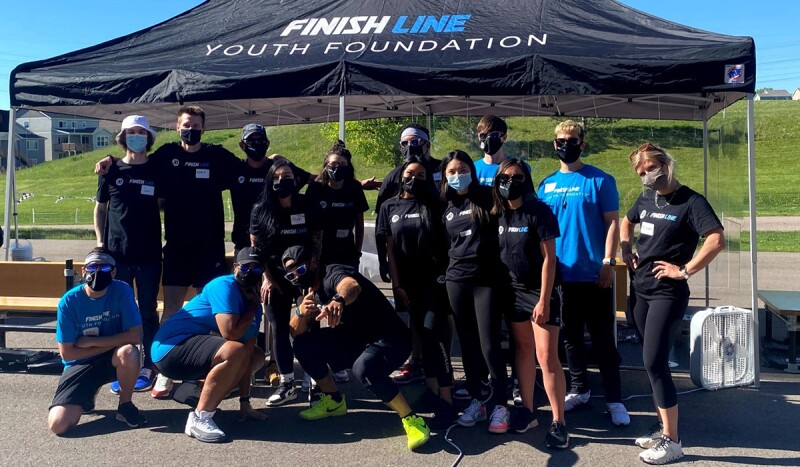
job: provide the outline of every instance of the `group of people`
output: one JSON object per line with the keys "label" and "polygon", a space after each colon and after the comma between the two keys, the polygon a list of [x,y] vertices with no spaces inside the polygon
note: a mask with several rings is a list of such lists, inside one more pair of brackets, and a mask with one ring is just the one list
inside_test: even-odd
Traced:
{"label": "group of people", "polygon": [[[589,331],[611,422],[622,427],[631,423],[622,399],[612,288],[618,248],[632,274],[635,324],[643,340],[644,359],[660,424],[634,442],[645,449],[639,457],[647,463],[662,464],[682,457],[676,393],[669,371],[668,354],[677,326],[688,306],[688,278],[705,267],[725,247],[721,223],[704,197],[676,181],[672,156],[649,142],[631,153],[630,160],[645,189],[620,224],[618,194],[614,177],[580,160],[585,144],[584,127],[568,119],[555,127],[554,149],[561,167],[535,185],[528,163],[504,154],[508,131],[505,120],[488,114],[478,122],[477,135],[484,156],[475,162],[465,151],[451,150],[442,161],[432,157],[430,130],[414,123],[403,128],[399,143],[405,161],[388,174],[379,188],[375,234],[382,278],[392,284],[394,306],[375,285],[358,272],[367,206],[364,190],[377,184],[355,180],[352,154],[338,141],[325,156],[318,176],[302,170],[282,156],[265,157],[270,143],[261,124],[244,126],[240,146],[248,158],[244,161],[218,146],[201,143],[206,117],[199,107],[181,108],[176,127],[182,141],[163,145],[148,156],[156,136],[143,116],[127,116],[117,139],[127,156],[101,160],[95,221],[99,246],[85,260],[83,284],[66,293],[59,306],[57,339],[65,367],[50,413],[49,426],[58,435],[78,423],[81,413],[93,408],[96,391],[109,381],[120,398],[117,418],[133,427],[147,422],[131,401],[133,391],[153,389],[154,397],[169,395],[173,379],[192,385],[196,407],[187,418],[186,434],[208,443],[226,439],[212,418],[219,403],[238,388],[242,418],[265,418],[251,406],[250,381],[270,352],[280,383],[266,405],[280,405],[298,397],[293,373],[295,357],[305,372],[312,405],[299,415],[309,421],[347,413],[346,397],[336,384],[349,378],[348,371],[401,418],[410,450],[427,442],[431,430],[458,424],[467,428],[488,420],[489,433],[524,432],[537,426],[533,394],[538,360],[553,417],[544,440],[549,448],[568,448],[569,438],[565,413],[590,401],[584,328]],[[427,421],[415,413],[395,384],[414,371],[424,377],[434,414]],[[469,404],[462,412],[455,407],[451,353],[454,328],[460,341]],[[234,273],[225,275],[222,190],[230,189],[234,212]],[[507,362],[501,344],[504,323],[510,333],[512,378],[518,386],[521,408],[509,412]],[[268,324],[269,349],[257,345],[263,306]],[[563,337],[570,377],[570,390],[558,356],[559,333]],[[165,305],[160,324],[155,309],[160,277]],[[159,208],[163,208],[165,240],[162,263]],[[389,376],[411,356],[402,374],[393,381]],[[184,305],[188,286],[196,287],[198,294]],[[408,328],[397,314],[408,311]],[[706,240],[695,256],[700,237]]]}

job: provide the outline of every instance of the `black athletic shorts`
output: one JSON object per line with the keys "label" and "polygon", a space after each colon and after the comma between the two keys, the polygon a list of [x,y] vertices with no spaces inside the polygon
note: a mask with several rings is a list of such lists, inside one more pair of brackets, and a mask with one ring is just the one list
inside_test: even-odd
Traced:
{"label": "black athletic shorts", "polygon": [[211,370],[213,358],[226,341],[223,337],[212,335],[199,335],[191,337],[176,345],[159,361],[154,363],[159,372],[172,379],[179,380],[195,380],[204,379]]}
{"label": "black athletic shorts", "polygon": [[112,363],[114,349],[95,357],[91,362],[71,365],[65,369],[60,378],[56,392],[50,408],[61,405],[76,405],[81,406],[84,412],[93,410],[96,396],[100,388],[104,385],[117,380],[116,370]]}
{"label": "black athletic shorts", "polygon": [[220,253],[199,249],[177,247],[168,242],[163,249],[163,263],[162,286],[191,286],[197,288],[202,288],[214,278],[227,274],[226,267],[224,249]]}
{"label": "black athletic shorts", "polygon": [[[515,288],[513,291],[513,306],[509,318],[511,322],[521,322],[530,321],[532,316],[533,310],[540,298],[540,290],[524,290]],[[561,303],[561,286],[556,286],[551,294],[550,305],[550,313],[548,321],[544,324],[561,327]]]}

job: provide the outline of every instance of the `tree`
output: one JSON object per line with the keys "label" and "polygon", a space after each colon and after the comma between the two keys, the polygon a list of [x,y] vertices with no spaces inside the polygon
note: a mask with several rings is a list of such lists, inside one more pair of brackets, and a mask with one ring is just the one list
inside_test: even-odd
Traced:
{"label": "tree", "polygon": [[[400,157],[397,142],[403,127],[410,122],[410,118],[380,118],[367,120],[349,121],[345,122],[345,128],[347,148],[357,157],[363,157],[368,163],[390,163],[394,165],[399,164]],[[339,136],[339,127],[338,123],[325,123],[320,126],[320,131],[323,137],[334,142]]]}

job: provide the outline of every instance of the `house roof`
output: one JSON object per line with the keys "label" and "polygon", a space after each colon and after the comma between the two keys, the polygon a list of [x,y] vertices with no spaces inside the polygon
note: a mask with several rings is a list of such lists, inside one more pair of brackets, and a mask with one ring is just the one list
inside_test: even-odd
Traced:
{"label": "house roof", "polygon": [[773,90],[765,90],[757,94],[762,97],[766,96],[773,97],[791,97],[791,95],[788,91],[784,90],[777,90],[771,89]]}
{"label": "house roof", "polygon": [[60,128],[53,131],[57,133],[68,134],[92,134],[98,128],[66,128],[62,129]]}

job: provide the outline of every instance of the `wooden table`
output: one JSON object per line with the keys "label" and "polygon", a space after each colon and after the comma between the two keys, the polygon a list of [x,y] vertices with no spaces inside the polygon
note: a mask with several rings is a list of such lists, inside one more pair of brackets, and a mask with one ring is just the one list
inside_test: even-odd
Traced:
{"label": "wooden table", "polygon": [[786,371],[790,373],[800,373],[796,358],[796,354],[797,334],[799,330],[797,322],[797,318],[800,314],[800,291],[758,290],[758,297],[763,301],[768,312],[766,315],[766,332],[767,342],[771,341],[772,337],[772,314],[774,314],[786,323],[789,337],[789,350],[788,363]]}

